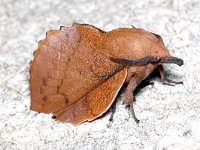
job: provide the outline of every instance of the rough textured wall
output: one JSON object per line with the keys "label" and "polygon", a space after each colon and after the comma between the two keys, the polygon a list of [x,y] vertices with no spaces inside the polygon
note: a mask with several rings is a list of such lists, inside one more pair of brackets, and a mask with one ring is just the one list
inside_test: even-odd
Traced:
{"label": "rough textured wall", "polygon": [[[1,0],[0,3],[0,149],[46,149],[50,150],[59,149],[110,149],[187,149],[200,149],[200,64],[200,0],[145,0],[141,1],[131,0],[125,0],[121,1],[113,0],[95,0],[91,1],[83,0],[42,0],[37,0],[33,1],[25,0]],[[77,127],[73,127],[67,124],[58,123],[51,119],[51,115],[39,114],[29,110],[30,103],[29,86],[29,63],[33,58],[32,54],[37,47],[38,41],[44,38],[47,30],[58,29],[60,25],[71,26],[72,22],[88,23],[94,25],[107,31],[119,27],[129,27],[132,25],[160,34],[170,51],[170,53],[183,59],[186,65],[180,67],[173,65],[164,65],[169,77],[175,80],[182,80],[184,85],[171,86],[163,85],[158,78],[154,79],[155,84],[146,87],[140,90],[136,97],[137,101],[135,106],[135,110],[140,123],[136,124],[130,114],[130,112],[121,105],[121,97],[123,97],[123,93],[118,97],[117,110],[111,128],[107,128],[108,121],[110,113],[106,114],[104,117],[90,123],[85,123]]]}

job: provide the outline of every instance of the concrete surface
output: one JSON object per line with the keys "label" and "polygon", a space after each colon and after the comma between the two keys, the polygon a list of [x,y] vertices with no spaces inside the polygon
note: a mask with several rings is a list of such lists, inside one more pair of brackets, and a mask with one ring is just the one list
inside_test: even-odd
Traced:
{"label": "concrete surface", "polygon": [[[143,0],[139,1],[133,0],[125,0],[121,1],[113,0],[95,0],[91,1],[83,0],[36,0],[32,1],[26,0],[0,0],[0,108],[0,150],[7,149],[37,150],[41,149],[55,150],[64,149],[101,149],[124,149],[128,150],[145,149],[200,149],[200,45],[200,0]],[[114,117],[114,121],[111,127],[107,128],[108,121],[110,113],[99,119],[90,123],[85,123],[77,127],[73,127],[68,124],[58,123],[51,119],[51,115],[39,114],[29,110],[30,103],[29,86],[29,63],[33,58],[32,52],[37,48],[38,41],[44,38],[46,31],[53,29],[58,29],[60,25],[71,26],[72,22],[88,23],[94,25],[107,31],[119,27],[129,27],[132,25],[160,34],[163,38],[167,47],[174,56],[178,56],[184,60],[185,65],[181,67],[174,65],[164,65],[169,77],[175,80],[182,80],[185,85],[168,86],[161,83],[158,78],[154,79],[154,86],[150,85],[142,89],[136,96],[137,100],[135,107],[137,116],[142,121],[138,125],[135,123],[128,110],[122,105],[120,100],[123,94],[119,95],[117,106],[117,111]]]}

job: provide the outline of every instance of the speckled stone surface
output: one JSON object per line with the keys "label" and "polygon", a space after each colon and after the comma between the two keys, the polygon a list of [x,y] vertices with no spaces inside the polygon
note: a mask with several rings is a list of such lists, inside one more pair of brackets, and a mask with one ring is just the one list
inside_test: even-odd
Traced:
{"label": "speckled stone surface", "polygon": [[[200,0],[145,0],[141,1],[131,0],[125,0],[121,1],[113,0],[93,0],[92,2],[85,0],[55,0],[37,0],[33,1],[25,0],[0,0],[0,108],[0,150],[9,149],[35,150],[46,149],[50,150],[95,149],[101,150],[106,149],[123,149],[127,150],[138,149],[200,149],[200,40]],[[59,29],[60,25],[71,26],[73,22],[86,23],[94,25],[104,30],[108,31],[120,27],[129,27],[133,25],[161,35],[166,45],[172,54],[183,59],[185,63],[181,68],[175,65],[164,65],[167,72],[168,77],[175,80],[182,80],[185,85],[168,86],[161,83],[158,78],[153,79],[154,85],[147,86],[139,91],[136,96],[137,101],[135,107],[136,114],[140,121],[139,125],[135,123],[129,112],[121,102],[122,93],[118,98],[117,109],[112,126],[109,129],[107,126],[110,113],[101,118],[90,123],[85,123],[77,127],[73,127],[68,124],[58,123],[51,119],[51,115],[39,114],[29,110],[30,102],[29,79],[29,63],[33,58],[33,53],[37,46],[38,41],[44,38],[47,30]]]}

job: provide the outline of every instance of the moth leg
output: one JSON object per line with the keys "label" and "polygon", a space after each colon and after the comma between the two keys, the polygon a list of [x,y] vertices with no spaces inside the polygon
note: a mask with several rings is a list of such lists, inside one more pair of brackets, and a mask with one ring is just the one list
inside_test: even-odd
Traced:
{"label": "moth leg", "polygon": [[154,85],[154,82],[150,80],[150,77],[148,80],[148,78],[144,80],[138,85],[138,87],[136,88],[140,89],[149,85]]}
{"label": "moth leg", "polygon": [[[125,82],[125,83],[129,85],[127,86],[123,100],[123,102],[121,103],[128,105],[130,109],[134,119],[138,124],[139,121],[135,115],[133,104],[135,102],[135,98],[133,94],[133,92],[137,86],[139,82],[139,79],[143,78],[143,76],[139,76],[142,78],[139,78],[135,72],[140,71],[146,70],[144,69],[146,68],[142,66],[139,68],[132,67],[128,68],[127,76]],[[109,119],[110,123],[111,122],[113,121],[113,117],[116,110],[116,105],[117,101],[114,101],[110,109],[111,109],[111,115]]]}
{"label": "moth leg", "polygon": [[138,78],[132,77],[129,82],[125,92],[125,95],[123,100],[123,104],[125,104],[129,106],[131,111],[132,116],[136,123],[139,123],[139,121],[136,116],[134,110],[133,104],[135,100],[135,98],[133,94],[133,92],[137,86],[138,85],[136,79]]}
{"label": "moth leg", "polygon": [[113,122],[114,113],[116,112],[116,105],[117,101],[115,100],[112,105],[110,109],[111,109],[111,115],[109,119],[109,122]]}
{"label": "moth leg", "polygon": [[133,95],[133,92],[137,86],[137,84],[135,78],[132,77],[130,80],[126,89],[123,101],[123,104],[127,104],[128,105],[135,99]]}
{"label": "moth leg", "polygon": [[159,73],[162,81],[166,82],[171,85],[170,83],[177,84],[183,84],[183,82],[181,81],[174,81],[166,77],[164,69],[162,65],[159,65],[158,68]]}
{"label": "moth leg", "polygon": [[130,108],[132,116],[136,123],[139,123],[140,120],[138,119],[137,118],[135,114],[133,105],[133,101],[129,104],[130,106]]}
{"label": "moth leg", "polygon": [[111,115],[109,119],[109,123],[107,125],[108,128],[110,128],[113,122],[113,118],[116,111],[116,107],[117,101],[115,100],[111,106],[110,108],[111,112]]}

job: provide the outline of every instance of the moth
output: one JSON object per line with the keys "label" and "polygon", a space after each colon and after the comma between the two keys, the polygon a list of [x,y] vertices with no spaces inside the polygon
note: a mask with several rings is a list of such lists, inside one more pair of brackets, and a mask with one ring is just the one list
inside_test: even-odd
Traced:
{"label": "moth", "polygon": [[123,85],[127,84],[123,100],[123,103],[130,106],[134,118],[136,122],[139,122],[134,113],[133,104],[134,97],[133,92],[139,84],[149,76],[154,70],[158,70],[163,81],[166,81],[179,84],[180,82],[173,81],[166,78],[164,70],[162,66],[163,63],[172,63],[180,66],[183,65],[183,60],[179,58],[171,56],[168,50],[165,46],[162,39],[159,35],[135,27],[129,28],[121,28],[106,32],[92,25],[75,23],[70,27],[61,27],[60,29],[47,32],[46,38],[39,42],[37,50],[34,53],[34,58],[30,65],[30,86],[31,104],[30,109],[34,111],[45,113],[52,113],[54,117],[57,121],[70,123],[74,125],[78,125],[86,121],[92,121],[106,112],[111,106]]}

